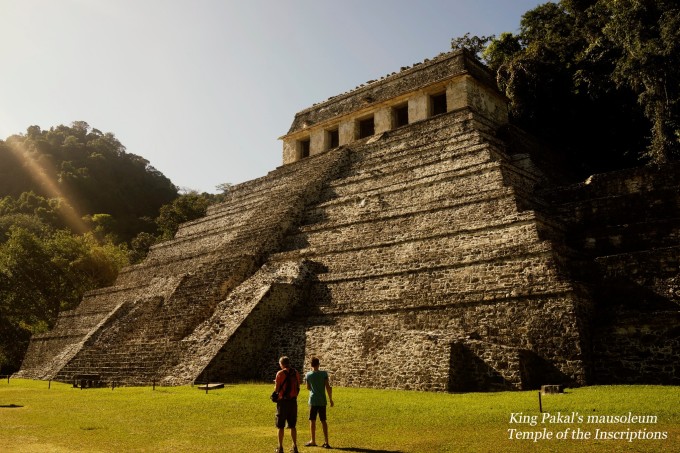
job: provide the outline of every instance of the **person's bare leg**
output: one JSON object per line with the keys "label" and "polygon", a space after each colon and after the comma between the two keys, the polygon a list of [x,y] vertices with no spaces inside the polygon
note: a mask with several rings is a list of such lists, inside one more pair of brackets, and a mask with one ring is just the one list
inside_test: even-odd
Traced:
{"label": "person's bare leg", "polygon": [[310,442],[312,445],[316,444],[315,438],[316,424],[316,420],[310,420],[310,424],[311,440]]}
{"label": "person's bare leg", "polygon": [[296,428],[291,428],[291,437],[293,442],[293,446],[296,447],[297,445],[297,435]]}
{"label": "person's bare leg", "polygon": [[328,426],[326,421],[324,420],[325,421],[321,421],[324,437],[325,441],[323,442],[327,444],[329,443],[328,436]]}
{"label": "person's bare leg", "polygon": [[283,447],[284,430],[283,428],[279,428],[278,430],[278,434],[279,448],[282,449]]}

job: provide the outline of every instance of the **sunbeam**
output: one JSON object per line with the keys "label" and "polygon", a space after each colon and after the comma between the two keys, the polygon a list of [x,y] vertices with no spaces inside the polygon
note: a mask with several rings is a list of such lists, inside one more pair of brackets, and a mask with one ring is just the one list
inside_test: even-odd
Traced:
{"label": "sunbeam", "polygon": [[59,211],[66,225],[70,227],[74,232],[83,233],[89,231],[90,229],[75,208],[73,200],[68,197],[65,192],[54,179],[50,177],[44,166],[38,163],[31,155],[26,148],[26,143],[11,139],[5,142],[9,149],[14,154],[18,161],[23,163],[28,172],[29,176],[37,186],[42,187],[50,198],[57,198],[63,201],[62,207]]}

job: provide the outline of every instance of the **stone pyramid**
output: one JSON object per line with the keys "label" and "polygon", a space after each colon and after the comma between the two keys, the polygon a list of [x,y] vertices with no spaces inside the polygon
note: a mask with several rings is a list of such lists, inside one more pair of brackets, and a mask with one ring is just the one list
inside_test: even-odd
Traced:
{"label": "stone pyramid", "polygon": [[680,199],[678,167],[634,169],[570,184],[558,160],[546,146],[508,124],[507,100],[499,93],[489,72],[467,52],[457,51],[436,57],[299,112],[283,141],[283,165],[261,178],[232,187],[226,202],[211,207],[205,217],[182,225],[173,240],[155,246],[143,263],[122,270],[114,286],[88,293],[76,310],[62,313],[51,332],[33,337],[19,376],[68,382],[86,375],[116,385],[176,385],[210,381],[271,380],[280,355],[288,355],[296,368],[306,367],[311,356],[318,356],[336,385],[445,391],[534,388],[543,384],[579,385],[600,382],[645,382],[678,383],[679,289],[678,275]]}

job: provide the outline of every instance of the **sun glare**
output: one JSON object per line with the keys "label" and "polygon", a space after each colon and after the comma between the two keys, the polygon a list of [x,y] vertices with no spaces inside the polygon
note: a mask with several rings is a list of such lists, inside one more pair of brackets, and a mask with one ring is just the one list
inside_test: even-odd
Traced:
{"label": "sun glare", "polygon": [[83,233],[90,230],[80,215],[75,208],[73,203],[54,179],[50,177],[43,167],[33,159],[23,143],[18,142],[14,140],[9,140],[6,143],[19,162],[24,164],[32,180],[46,191],[46,195],[51,198],[57,198],[63,201],[61,212],[64,221],[74,232]]}

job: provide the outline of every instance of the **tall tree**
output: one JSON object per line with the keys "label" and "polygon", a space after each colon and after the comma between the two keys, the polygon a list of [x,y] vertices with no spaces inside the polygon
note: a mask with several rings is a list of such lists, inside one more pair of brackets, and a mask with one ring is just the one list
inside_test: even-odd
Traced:
{"label": "tall tree", "polygon": [[646,116],[652,124],[650,145],[648,149],[648,155],[653,162],[662,163],[680,158],[680,6],[676,0],[603,0],[597,4],[605,21],[602,28],[602,35],[618,52],[619,56],[615,61],[612,77],[617,86],[630,88],[638,97],[638,101],[643,108]]}
{"label": "tall tree", "polygon": [[[531,132],[561,146],[571,162],[583,172],[602,171],[634,165],[642,158],[658,162],[677,158],[674,148],[678,143],[677,126],[677,54],[678,11],[662,0],[564,0],[558,3],[547,3],[523,14],[518,35],[505,33],[491,43],[483,54],[486,61],[497,73],[499,85],[511,101],[511,114],[515,122]],[[646,33],[663,37],[656,40],[645,39]]]}

